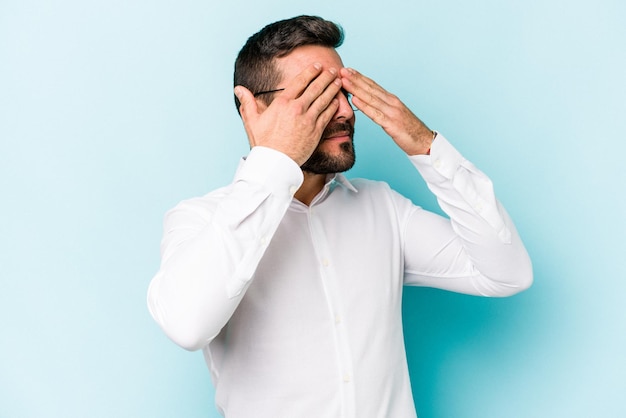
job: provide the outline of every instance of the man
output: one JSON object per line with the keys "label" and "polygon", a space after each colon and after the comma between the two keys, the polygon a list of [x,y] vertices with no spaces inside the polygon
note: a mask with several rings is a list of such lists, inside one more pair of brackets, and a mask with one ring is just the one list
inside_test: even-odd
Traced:
{"label": "man", "polygon": [[[232,184],[199,198],[184,201],[166,215],[161,268],[150,285],[148,301],[151,314],[171,339],[188,350],[203,349],[216,389],[216,405],[226,418],[329,417],[415,417],[403,341],[401,307],[402,285],[429,286],[476,295],[508,296],[528,288],[532,281],[531,263],[510,219],[495,197],[489,179],[458,153],[443,136],[430,130],[399,100],[365,76],[344,66],[336,50],[343,40],[341,28],[318,17],[302,16],[270,24],[248,40],[235,63],[235,96],[252,151],[241,163]],[[353,136],[355,116],[347,95],[353,95],[352,104],[381,127],[409,157],[451,219],[426,212],[382,183],[359,179],[349,181],[341,174],[354,164]]]}

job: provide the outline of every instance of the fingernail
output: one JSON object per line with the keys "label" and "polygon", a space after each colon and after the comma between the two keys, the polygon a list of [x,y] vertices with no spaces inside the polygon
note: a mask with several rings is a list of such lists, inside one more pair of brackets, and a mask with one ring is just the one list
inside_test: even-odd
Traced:
{"label": "fingernail", "polygon": [[335,75],[337,74],[337,70],[334,68],[330,68],[329,71],[331,74]]}
{"label": "fingernail", "polygon": [[234,89],[234,93],[237,98],[240,98],[241,96],[241,90],[238,85]]}
{"label": "fingernail", "polygon": [[316,62],[317,63],[312,64],[314,65],[314,68],[318,69],[318,70],[322,68],[321,64]]}
{"label": "fingernail", "polygon": [[337,79],[334,80],[334,84],[338,85],[339,86],[343,85],[342,84],[342,81],[341,80],[337,78]]}

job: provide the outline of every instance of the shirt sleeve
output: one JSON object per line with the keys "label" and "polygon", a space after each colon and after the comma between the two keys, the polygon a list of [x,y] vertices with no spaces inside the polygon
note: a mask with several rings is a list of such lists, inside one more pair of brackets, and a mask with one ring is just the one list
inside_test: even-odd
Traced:
{"label": "shirt sleeve", "polygon": [[254,147],[240,167],[232,183],[227,187],[211,193],[203,197],[182,202],[166,214],[164,221],[164,234],[161,246],[161,267],[151,282],[148,291],[148,307],[151,314],[169,338],[184,348],[194,350],[202,348],[215,337],[229,320],[244,294],[264,253],[303,179],[302,172],[295,162],[280,152],[265,147]]}
{"label": "shirt sleeve", "polygon": [[433,287],[468,294],[486,296],[508,296],[528,288],[532,282],[532,266],[526,250],[508,214],[495,196],[491,180],[458,152],[442,135],[438,134],[432,146],[430,155],[409,157],[435,195],[441,208],[448,215],[448,219],[413,206],[407,212],[405,235],[405,284]]}

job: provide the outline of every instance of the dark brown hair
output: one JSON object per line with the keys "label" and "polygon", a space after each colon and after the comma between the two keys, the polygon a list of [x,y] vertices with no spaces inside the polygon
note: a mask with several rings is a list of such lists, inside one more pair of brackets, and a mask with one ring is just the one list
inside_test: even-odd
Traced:
{"label": "dark brown hair", "polygon": [[[234,86],[242,85],[254,93],[275,89],[280,79],[280,74],[275,67],[275,59],[286,56],[297,47],[308,45],[317,45],[335,48],[339,47],[343,42],[344,36],[341,26],[316,16],[309,16],[304,15],[275,22],[268,25],[250,37],[240,51],[235,62],[234,75]],[[259,97],[269,105],[274,95],[268,94]],[[235,96],[235,102],[238,112],[240,105],[239,100]]]}

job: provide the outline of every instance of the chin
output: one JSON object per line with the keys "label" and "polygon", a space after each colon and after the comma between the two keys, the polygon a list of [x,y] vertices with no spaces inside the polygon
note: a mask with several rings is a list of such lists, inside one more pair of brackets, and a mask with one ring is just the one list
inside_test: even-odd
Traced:
{"label": "chin", "polygon": [[339,142],[329,150],[326,143],[321,144],[307,161],[301,167],[303,171],[309,172],[315,174],[332,174],[346,171],[353,167],[355,160],[354,146],[351,139],[343,142]]}

